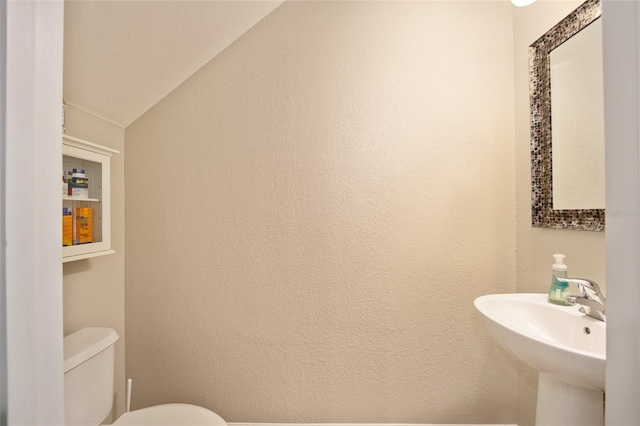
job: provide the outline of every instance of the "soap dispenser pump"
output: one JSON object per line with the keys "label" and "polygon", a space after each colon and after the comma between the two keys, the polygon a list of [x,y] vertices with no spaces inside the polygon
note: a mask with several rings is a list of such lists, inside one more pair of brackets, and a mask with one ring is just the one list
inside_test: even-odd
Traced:
{"label": "soap dispenser pump", "polygon": [[565,299],[568,295],[568,290],[569,286],[568,283],[558,281],[558,278],[567,278],[567,267],[564,263],[565,254],[554,254],[555,263],[552,266],[552,280],[549,292],[548,301],[554,304],[566,306],[571,306]]}

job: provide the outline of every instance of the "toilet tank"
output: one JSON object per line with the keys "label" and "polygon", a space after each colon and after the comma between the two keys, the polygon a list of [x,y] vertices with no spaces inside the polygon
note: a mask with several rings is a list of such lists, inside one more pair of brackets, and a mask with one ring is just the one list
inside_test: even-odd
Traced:
{"label": "toilet tank", "polygon": [[65,425],[80,425],[85,426],[100,425],[112,409],[113,398],[114,372],[114,345],[119,337],[115,330],[108,328],[99,328],[89,327],[64,337],[64,383]]}

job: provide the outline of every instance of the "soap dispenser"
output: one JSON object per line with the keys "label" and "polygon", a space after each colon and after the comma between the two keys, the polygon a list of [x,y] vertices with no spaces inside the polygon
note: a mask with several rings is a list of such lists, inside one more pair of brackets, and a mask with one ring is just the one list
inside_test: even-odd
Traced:
{"label": "soap dispenser", "polygon": [[558,281],[557,278],[567,278],[567,267],[564,263],[565,254],[554,254],[555,263],[552,266],[552,280],[549,292],[548,301],[554,304],[566,306],[571,306],[565,299],[568,295],[568,291],[569,285],[566,283]]}

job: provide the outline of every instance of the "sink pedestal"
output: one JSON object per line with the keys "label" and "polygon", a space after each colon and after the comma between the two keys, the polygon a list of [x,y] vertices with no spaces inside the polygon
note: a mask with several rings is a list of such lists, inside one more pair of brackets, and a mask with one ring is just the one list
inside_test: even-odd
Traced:
{"label": "sink pedestal", "polygon": [[576,386],[560,381],[545,373],[540,373],[539,378],[536,417],[536,426],[564,426],[569,425],[592,426],[604,426],[604,392]]}
{"label": "sink pedestal", "polygon": [[606,323],[587,316],[579,311],[578,306],[560,306],[548,303],[548,294],[518,294],[483,295],[475,300],[475,306],[482,315],[490,335],[505,349],[539,372],[539,380],[536,419],[536,426],[604,426],[604,398],[606,354]]}

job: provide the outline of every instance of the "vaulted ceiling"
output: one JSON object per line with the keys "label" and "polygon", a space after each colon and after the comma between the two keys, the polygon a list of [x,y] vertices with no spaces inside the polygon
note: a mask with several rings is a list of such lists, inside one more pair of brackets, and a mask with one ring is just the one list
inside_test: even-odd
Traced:
{"label": "vaulted ceiling", "polygon": [[215,0],[197,1],[174,0],[170,1],[94,1],[77,0],[65,2],[64,93],[66,102],[125,128],[282,3],[285,0],[267,1],[219,1]]}

